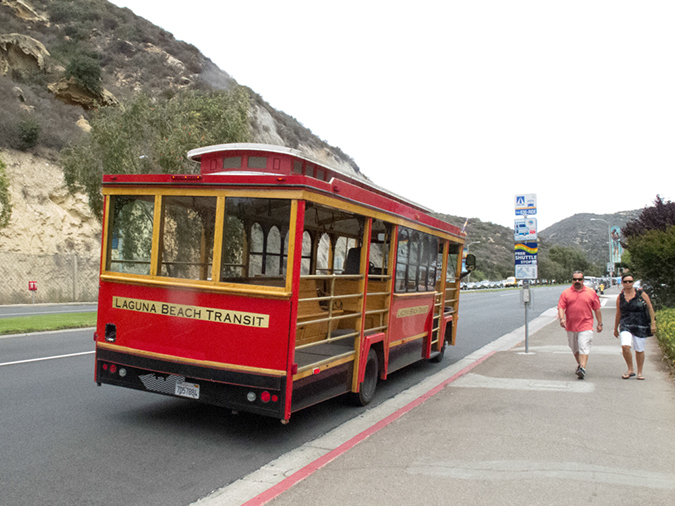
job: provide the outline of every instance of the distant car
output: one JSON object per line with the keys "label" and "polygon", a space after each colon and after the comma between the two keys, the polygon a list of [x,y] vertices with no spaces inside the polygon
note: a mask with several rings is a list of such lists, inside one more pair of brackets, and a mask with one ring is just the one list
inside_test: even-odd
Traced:
{"label": "distant car", "polygon": [[506,287],[513,287],[517,286],[517,281],[515,277],[514,276],[510,276],[512,277],[509,277],[505,280],[504,285]]}
{"label": "distant car", "polygon": [[584,285],[592,289],[597,293],[598,291],[598,286],[599,286],[596,278],[590,277],[586,277],[584,280]]}

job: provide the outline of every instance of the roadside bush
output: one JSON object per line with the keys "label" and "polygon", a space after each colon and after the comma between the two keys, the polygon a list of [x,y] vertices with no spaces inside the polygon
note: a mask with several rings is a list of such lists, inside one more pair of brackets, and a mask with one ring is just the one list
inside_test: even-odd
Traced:
{"label": "roadside bush", "polygon": [[657,327],[657,338],[666,357],[671,365],[675,366],[675,310],[674,308],[657,311],[656,315]]}
{"label": "roadside bush", "polygon": [[35,117],[31,116],[24,116],[17,126],[18,130],[18,135],[20,143],[19,148],[24,151],[33,147],[36,145],[40,136],[40,125]]}

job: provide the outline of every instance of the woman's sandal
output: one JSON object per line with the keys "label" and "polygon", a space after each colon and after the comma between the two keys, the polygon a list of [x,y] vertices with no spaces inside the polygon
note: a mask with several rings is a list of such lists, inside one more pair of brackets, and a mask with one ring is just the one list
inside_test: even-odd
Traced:
{"label": "woman's sandal", "polygon": [[638,375],[636,379],[639,380],[645,380],[645,377],[641,375]]}
{"label": "woman's sandal", "polygon": [[622,379],[628,379],[635,376],[635,373],[626,373],[622,375]]}

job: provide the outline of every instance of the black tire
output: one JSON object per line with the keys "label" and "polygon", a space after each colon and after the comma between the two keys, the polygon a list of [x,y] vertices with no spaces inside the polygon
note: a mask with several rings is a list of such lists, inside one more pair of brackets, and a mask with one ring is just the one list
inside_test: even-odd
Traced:
{"label": "black tire", "polygon": [[363,382],[360,385],[359,393],[351,393],[352,399],[358,406],[366,406],[372,401],[375,396],[376,389],[379,376],[379,362],[376,351],[371,348],[368,355],[365,370]]}
{"label": "black tire", "polygon": [[441,350],[438,354],[428,360],[431,362],[434,363],[439,363],[443,360],[444,356],[447,346],[447,341],[444,341],[443,346]]}

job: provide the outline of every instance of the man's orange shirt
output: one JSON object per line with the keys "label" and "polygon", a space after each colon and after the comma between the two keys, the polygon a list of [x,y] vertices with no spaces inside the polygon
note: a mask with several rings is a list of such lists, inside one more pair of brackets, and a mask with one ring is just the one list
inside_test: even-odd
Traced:
{"label": "man's orange shirt", "polygon": [[579,332],[593,330],[593,322],[594,324],[593,311],[600,309],[600,303],[599,298],[595,291],[585,286],[580,292],[576,290],[571,286],[562,293],[559,300],[558,307],[565,310],[566,326],[566,331]]}

